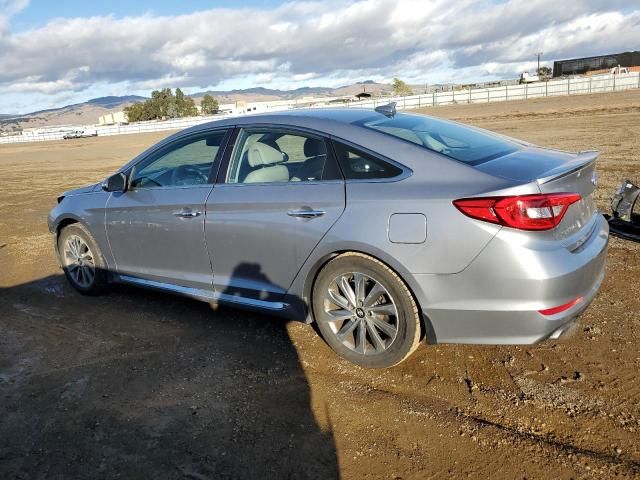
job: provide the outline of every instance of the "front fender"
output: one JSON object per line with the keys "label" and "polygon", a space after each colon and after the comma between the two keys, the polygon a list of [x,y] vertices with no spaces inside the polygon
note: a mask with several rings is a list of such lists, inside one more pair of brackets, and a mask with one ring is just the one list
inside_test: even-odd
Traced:
{"label": "front fender", "polygon": [[100,249],[108,267],[112,267],[115,264],[109,246],[105,226],[105,206],[110,193],[99,190],[87,193],[76,195],[65,196],[60,203],[51,210],[48,216],[48,225],[49,231],[53,234],[57,234],[61,226],[63,226],[68,223],[81,223],[91,234]]}

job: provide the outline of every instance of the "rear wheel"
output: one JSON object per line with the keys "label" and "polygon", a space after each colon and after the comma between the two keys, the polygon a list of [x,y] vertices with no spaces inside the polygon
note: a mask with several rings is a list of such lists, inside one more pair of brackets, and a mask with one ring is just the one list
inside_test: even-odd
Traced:
{"label": "rear wheel", "polygon": [[366,255],[357,253],[347,253],[334,258],[319,273],[313,288],[313,309],[318,328],[325,340],[334,351],[347,360],[365,367],[380,368],[393,366],[405,360],[418,346],[421,334],[419,311],[413,297],[399,276],[387,266],[378,260]]}
{"label": "rear wheel", "polygon": [[86,295],[95,295],[101,293],[107,285],[107,274],[102,255],[95,241],[86,228],[80,224],[73,224],[64,228],[60,233],[58,240],[58,250],[60,263],[69,282],[79,292]]}

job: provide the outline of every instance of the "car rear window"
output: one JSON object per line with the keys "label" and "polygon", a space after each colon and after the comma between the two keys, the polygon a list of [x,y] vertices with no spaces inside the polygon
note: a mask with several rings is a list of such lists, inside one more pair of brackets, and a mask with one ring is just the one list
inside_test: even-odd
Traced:
{"label": "car rear window", "polygon": [[355,122],[355,124],[413,143],[427,149],[468,164],[475,165],[515,152],[521,148],[519,144],[510,140],[459,124],[421,115],[397,114],[390,118],[381,115],[377,115]]}

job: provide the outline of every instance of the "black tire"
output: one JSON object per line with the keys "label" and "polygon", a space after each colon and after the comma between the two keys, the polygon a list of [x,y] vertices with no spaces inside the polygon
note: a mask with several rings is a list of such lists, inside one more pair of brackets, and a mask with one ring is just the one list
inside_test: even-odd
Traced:
{"label": "black tire", "polygon": [[[108,284],[108,274],[103,256],[97,244],[87,229],[81,223],[74,223],[63,228],[59,234],[57,244],[59,261],[67,279],[72,286],[79,292],[84,295],[97,295],[103,292]],[[93,262],[93,269],[94,274],[90,281],[87,276],[83,277],[86,281],[81,283],[73,273],[74,267],[69,265],[69,259],[66,253],[68,250],[67,246],[69,241],[73,239],[78,236],[87,247]]]}
{"label": "black tire", "polygon": [[[419,310],[411,293],[401,278],[391,269],[379,260],[364,254],[352,252],[339,255],[324,266],[316,278],[313,289],[312,306],[318,329],[326,342],[338,355],[351,362],[367,368],[386,368],[399,364],[411,355],[418,346],[421,336],[421,326]],[[364,297],[373,292],[373,286],[377,283],[385,290],[378,299],[370,308],[375,309],[387,308],[393,305],[393,314],[380,317],[365,308],[345,308],[335,303],[329,292],[331,290],[341,295],[343,290],[336,290],[337,282],[345,275],[354,289],[355,299]],[[373,326],[381,324],[374,319],[367,319],[371,315],[396,328],[395,333],[387,334],[385,329],[377,329],[372,333]],[[331,319],[334,314],[347,314],[352,311],[353,316],[342,322]],[[365,278],[362,295],[358,296],[356,284],[356,274],[360,279]],[[350,326],[354,332],[345,339],[338,339],[338,332],[349,330]],[[383,342],[375,346],[374,335]],[[360,340],[360,328],[365,332]],[[351,327],[359,321],[359,326]]]}

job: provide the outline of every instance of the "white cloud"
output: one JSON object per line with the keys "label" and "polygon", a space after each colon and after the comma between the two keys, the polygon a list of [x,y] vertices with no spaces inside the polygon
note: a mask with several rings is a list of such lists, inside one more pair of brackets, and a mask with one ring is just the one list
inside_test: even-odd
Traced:
{"label": "white cloud", "polygon": [[0,44],[3,38],[10,33],[10,18],[25,9],[29,5],[29,0],[0,0]]}
{"label": "white cloud", "polygon": [[57,19],[32,30],[14,33],[10,30],[11,17],[27,6],[27,0],[0,0],[0,91],[16,94],[33,92],[58,93],[82,92],[85,97],[95,85],[124,85],[137,92],[168,86],[194,89],[236,82],[245,86],[248,78],[276,87],[399,76],[418,83],[451,80],[465,81],[492,76],[516,76],[522,68],[534,64],[533,52],[542,51],[547,59],[639,49],[640,6],[631,7],[628,1],[582,0],[561,3],[556,0],[512,0],[499,2],[475,0],[408,0],[294,1],[269,10],[252,8],[213,9],[175,17],[146,15],[121,18],[109,16]]}

